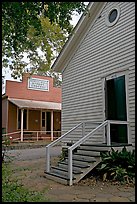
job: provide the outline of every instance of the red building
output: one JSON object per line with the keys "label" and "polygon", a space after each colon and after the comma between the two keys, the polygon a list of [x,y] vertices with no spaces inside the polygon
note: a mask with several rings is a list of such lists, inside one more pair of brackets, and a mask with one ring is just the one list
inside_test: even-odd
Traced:
{"label": "red building", "polygon": [[2,97],[2,126],[3,130],[7,133],[11,133],[13,138],[20,138],[22,142],[26,137],[37,137],[37,139],[41,139],[45,137],[51,137],[51,140],[58,136],[61,130],[61,88],[55,87],[53,85],[53,78],[44,76],[30,75],[27,73],[23,75],[22,82],[9,81],[8,79],[6,82],[6,89],[5,93]]}

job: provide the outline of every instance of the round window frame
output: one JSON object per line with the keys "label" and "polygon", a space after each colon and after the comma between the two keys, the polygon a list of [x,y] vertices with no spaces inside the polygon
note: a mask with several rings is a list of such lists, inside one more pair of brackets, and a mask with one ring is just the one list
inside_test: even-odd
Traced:
{"label": "round window frame", "polygon": [[[106,24],[108,27],[112,26],[116,24],[120,16],[120,7],[119,6],[115,6],[111,8],[106,14],[105,18]],[[109,22],[109,17],[111,13],[113,10],[117,10],[117,17],[116,18],[113,22]]]}

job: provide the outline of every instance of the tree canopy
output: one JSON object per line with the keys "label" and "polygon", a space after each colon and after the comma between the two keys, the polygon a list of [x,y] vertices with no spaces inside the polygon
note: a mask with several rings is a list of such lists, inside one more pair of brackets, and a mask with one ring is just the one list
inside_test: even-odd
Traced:
{"label": "tree canopy", "polygon": [[[74,11],[80,14],[86,10],[85,2],[2,2],[2,56],[3,68],[9,66],[12,71],[13,77],[17,77],[21,76],[22,72],[26,71],[26,68],[33,72],[37,70],[42,73],[50,69],[51,64],[54,59],[58,54],[62,48],[73,28],[69,21],[72,20],[72,15]],[[24,53],[26,53],[28,59],[28,63],[23,61],[24,57]],[[42,55],[38,54],[42,52]]]}

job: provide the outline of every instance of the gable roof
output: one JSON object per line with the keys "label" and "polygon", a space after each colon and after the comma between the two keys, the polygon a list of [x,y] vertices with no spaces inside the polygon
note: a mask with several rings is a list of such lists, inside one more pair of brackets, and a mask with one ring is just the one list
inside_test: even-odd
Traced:
{"label": "gable roof", "polygon": [[67,42],[65,44],[62,50],[59,55],[55,61],[52,66],[52,69],[58,72],[63,72],[63,71],[74,54],[79,44],[87,32],[89,28],[90,25],[93,24],[96,19],[99,15],[103,8],[107,2],[90,2],[87,7],[88,12],[87,12],[86,16],[83,12],[83,14],[72,32],[72,34],[69,38]]}

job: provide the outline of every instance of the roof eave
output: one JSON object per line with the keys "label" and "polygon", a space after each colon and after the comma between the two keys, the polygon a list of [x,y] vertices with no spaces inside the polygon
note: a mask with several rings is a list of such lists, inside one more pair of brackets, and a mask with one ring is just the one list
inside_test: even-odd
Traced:
{"label": "roof eave", "polygon": [[83,37],[87,28],[88,28],[89,24],[89,19],[91,24],[92,20],[93,22],[95,18],[96,17],[100,10],[106,2],[92,2],[88,5],[87,10],[88,8],[88,13],[85,15],[84,13],[81,17],[78,23],[74,29],[73,32],[72,36],[69,38],[64,47],[57,58],[52,66],[52,68],[54,71],[61,72],[63,71],[67,64],[67,63],[73,55],[79,43]]}

